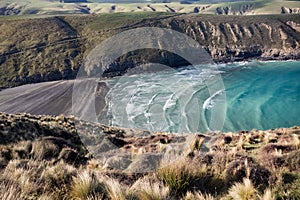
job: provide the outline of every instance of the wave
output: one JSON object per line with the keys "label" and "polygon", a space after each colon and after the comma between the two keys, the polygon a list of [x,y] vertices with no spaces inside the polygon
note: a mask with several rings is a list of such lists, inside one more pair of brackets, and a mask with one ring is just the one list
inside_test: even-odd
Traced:
{"label": "wave", "polygon": [[207,99],[204,101],[203,106],[203,110],[209,110],[214,107],[215,103],[215,97],[219,96],[217,95],[222,95],[224,91],[225,90],[220,90],[218,91],[211,96]]}

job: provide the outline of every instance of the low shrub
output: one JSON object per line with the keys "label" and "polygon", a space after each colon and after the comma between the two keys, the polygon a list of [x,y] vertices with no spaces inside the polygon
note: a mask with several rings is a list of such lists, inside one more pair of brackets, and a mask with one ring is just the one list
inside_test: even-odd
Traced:
{"label": "low shrub", "polygon": [[295,170],[299,170],[300,168],[300,149],[299,151],[295,151],[290,153],[287,157],[286,160],[285,165],[288,169],[292,171]]}

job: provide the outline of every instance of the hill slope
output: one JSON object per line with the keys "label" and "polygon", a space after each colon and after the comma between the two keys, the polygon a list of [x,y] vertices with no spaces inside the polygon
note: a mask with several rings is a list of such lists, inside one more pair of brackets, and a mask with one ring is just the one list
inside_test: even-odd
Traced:
{"label": "hill slope", "polygon": [[[211,133],[206,135],[198,134],[181,135],[165,133],[152,133],[145,131],[115,128],[93,123],[84,122],[70,117],[60,116],[56,117],[46,116],[37,116],[25,114],[12,115],[0,113],[0,199],[87,199],[87,197],[97,199],[113,199],[128,196],[143,200],[147,197],[174,199],[199,199],[201,193],[210,194],[212,199],[228,198],[240,195],[239,191],[246,187],[250,191],[251,199],[260,199],[258,195],[262,195],[266,189],[272,189],[269,195],[273,195],[278,199],[300,199],[300,176],[299,172],[300,162],[300,127],[287,128],[264,131],[254,130],[247,132],[217,134]],[[244,188],[242,181],[249,183]],[[85,147],[81,141],[85,141]]]}
{"label": "hill slope", "polygon": [[95,0],[91,1],[81,0],[33,0],[12,0],[0,2],[0,15],[25,15],[29,14],[46,15],[84,14],[116,13],[117,12],[158,12],[181,13],[196,13],[211,14],[234,15],[272,14],[277,14],[300,13],[299,2],[290,0],[248,0],[244,1],[238,0],[216,0],[212,1],[206,0],[194,1],[196,0],[188,1],[172,1],[168,3],[162,3],[167,1],[137,1],[133,2],[129,1],[101,1]]}
{"label": "hill slope", "polygon": [[[0,25],[1,29],[0,38],[0,88],[4,88],[29,83],[75,78],[78,69],[89,52],[100,42],[113,35],[129,29],[140,27],[161,27],[170,28],[186,34],[199,42],[211,55],[215,62],[223,62],[252,59],[300,59],[300,15],[273,15],[251,16],[222,16],[210,15],[154,13],[116,13],[108,14],[81,16],[68,16],[37,18],[0,18]],[[125,59],[127,65],[132,65],[151,60],[160,60],[161,53],[141,51],[130,55],[126,55],[118,61],[121,66]]]}

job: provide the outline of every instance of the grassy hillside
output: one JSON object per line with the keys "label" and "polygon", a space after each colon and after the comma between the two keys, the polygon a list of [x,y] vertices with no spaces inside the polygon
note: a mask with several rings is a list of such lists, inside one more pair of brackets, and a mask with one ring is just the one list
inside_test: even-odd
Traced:
{"label": "grassy hillside", "polygon": [[[140,13],[118,13],[110,14],[45,17],[39,18],[29,16],[25,17],[0,17],[0,88],[10,87],[28,83],[64,79],[70,79],[74,78],[84,59],[95,46],[105,39],[122,31],[134,28],[147,26],[171,28],[189,35],[200,43],[211,55],[215,61],[220,62],[249,59],[296,59],[300,57],[300,15],[272,15],[250,16],[228,16],[210,15],[139,12]],[[153,60],[159,61],[161,55],[156,52],[139,51],[118,61],[120,65],[125,60],[128,66]]]}
{"label": "grassy hillside", "polygon": [[282,7],[291,8],[298,8],[300,7],[299,2],[295,1],[279,0],[253,0],[255,1],[250,1],[228,2],[224,3],[214,4],[208,9],[207,8],[207,12],[215,13],[219,13],[220,15],[219,9],[223,10],[222,14],[226,14],[224,11],[228,9],[228,14],[243,15],[267,14],[278,14],[282,13]]}
{"label": "grassy hillside", "polygon": [[[113,200],[122,199],[190,199],[236,199],[263,200],[300,199],[300,127],[285,128],[265,131],[254,130],[220,134],[212,133],[208,135],[197,134],[193,135],[180,135],[165,133],[158,133],[152,134],[146,131],[115,128],[76,120],[72,117],[66,117],[62,115],[57,117],[45,116],[36,116],[25,114],[12,115],[0,113],[0,199],[7,199],[109,199]],[[87,146],[83,146],[78,136],[79,134]],[[91,150],[88,154],[86,147]]]}
{"label": "grassy hillside", "polygon": [[[151,2],[139,1],[132,3],[128,1],[113,1],[115,2],[104,1],[100,3],[97,1],[88,1],[88,3],[60,3],[59,0],[54,1],[42,0],[11,0],[0,2],[0,15],[19,15],[36,14],[41,15],[74,14],[92,14],[122,12],[165,12],[188,13],[194,13],[213,14],[217,13],[222,14],[238,15],[243,14],[280,14],[282,11],[282,7],[291,8],[299,8],[299,2],[295,1],[279,0],[257,0],[239,1],[235,0],[217,1],[190,1],[190,3],[182,3],[178,2],[164,3],[161,1],[155,1]],[[292,11],[296,13],[300,11]]]}

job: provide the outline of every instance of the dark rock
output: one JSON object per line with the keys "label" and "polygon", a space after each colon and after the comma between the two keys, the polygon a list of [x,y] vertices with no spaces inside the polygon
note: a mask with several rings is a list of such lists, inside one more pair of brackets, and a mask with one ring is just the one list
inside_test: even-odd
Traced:
{"label": "dark rock", "polygon": [[125,146],[127,144],[124,140],[117,137],[108,137],[108,140],[112,142],[111,143],[115,145],[120,148],[121,147]]}

